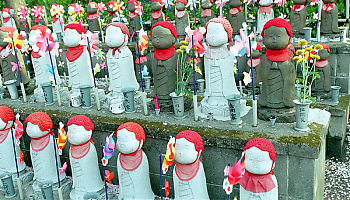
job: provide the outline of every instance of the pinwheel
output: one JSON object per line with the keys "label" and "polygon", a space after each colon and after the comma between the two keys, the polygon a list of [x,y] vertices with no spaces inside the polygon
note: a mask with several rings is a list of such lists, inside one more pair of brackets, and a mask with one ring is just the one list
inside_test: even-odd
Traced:
{"label": "pinwheel", "polygon": [[123,6],[124,2],[120,2],[116,1],[114,2],[113,11],[116,12],[120,12],[123,8]]}
{"label": "pinwheel", "polygon": [[50,37],[52,37],[51,35],[51,31],[48,29],[47,28],[44,37],[40,36],[35,38],[37,42],[36,45],[39,49],[39,53],[42,57],[48,49],[47,42],[48,40],[49,44],[49,48],[51,52],[52,51],[55,54],[59,53],[57,51],[58,46],[54,41],[50,41]]}
{"label": "pinwheel", "polygon": [[84,9],[82,5],[77,3],[76,2],[75,12],[79,15],[83,14],[84,13]]}
{"label": "pinwheel", "polygon": [[[114,135],[112,133],[110,136],[106,137],[106,143],[103,149],[104,157],[102,159],[102,163],[105,167],[108,163],[108,161],[112,156],[114,152],[115,144],[114,140],[112,136]],[[106,175],[106,180],[107,178],[107,173]]]}
{"label": "pinwheel", "polygon": [[170,189],[169,182],[165,179],[164,183],[165,195],[167,197],[168,197],[170,193]]}
{"label": "pinwheel", "polygon": [[276,0],[273,2],[279,6],[281,6],[285,4],[286,2],[286,0]]}
{"label": "pinwheel", "polygon": [[171,1],[173,0],[163,0],[163,5],[166,9],[167,8],[171,6],[175,4]]}
{"label": "pinwheel", "polygon": [[[240,30],[240,36],[236,35],[235,40],[235,44],[234,46],[238,51],[241,57],[242,56],[245,54],[249,56],[250,55],[249,44],[249,38],[253,39],[254,35],[253,31],[248,37],[247,35],[247,31],[243,29]],[[256,43],[253,43],[252,47],[257,45],[256,44]]]}
{"label": "pinwheel", "polygon": [[24,21],[27,17],[29,13],[28,8],[24,6],[21,6],[21,7],[17,9],[17,14],[19,17],[19,19],[24,19]]}
{"label": "pinwheel", "polygon": [[135,3],[135,13],[139,15],[141,15],[143,11],[143,6],[142,8],[141,2],[137,1]]}
{"label": "pinwheel", "polygon": [[[186,52],[189,53],[193,46],[192,47],[192,43],[194,46],[194,49],[196,53],[197,55],[197,53],[201,56],[203,56],[206,48],[208,47],[206,45],[202,43],[202,41],[204,37],[205,31],[206,31],[205,28],[201,27],[194,30],[191,30],[189,25],[185,28],[185,32],[187,33],[185,40],[188,41],[188,45],[186,48]],[[193,39],[193,43],[192,42],[192,37]]]}
{"label": "pinwheel", "polygon": [[149,37],[148,37],[146,32],[142,29],[141,29],[139,34],[140,40],[139,38],[139,43],[140,53],[143,54],[145,50],[148,50]]}
{"label": "pinwheel", "polygon": [[215,2],[217,10],[219,8],[223,8],[225,5],[229,0],[216,0]]}
{"label": "pinwheel", "polygon": [[23,125],[20,121],[20,119],[19,121],[20,115],[18,114],[16,114],[14,125],[15,127],[15,136],[17,144],[18,146],[20,143],[20,138],[22,137],[23,133]]}
{"label": "pinwheel", "polygon": [[20,156],[20,162],[24,162],[24,154],[22,150],[21,149]]}
{"label": "pinwheel", "polygon": [[111,184],[112,184],[112,180],[114,177],[114,172],[110,172],[109,170],[105,170],[105,176],[106,174],[105,179]]}
{"label": "pinwheel", "polygon": [[100,49],[95,50],[93,53],[95,54],[93,55],[102,60],[106,57],[103,55],[105,53]]}
{"label": "pinwheel", "polygon": [[65,161],[64,164],[63,164],[61,169],[60,170],[59,175],[63,174],[63,172],[64,174],[67,168],[67,164]]}
{"label": "pinwheel", "polygon": [[107,9],[104,3],[102,2],[100,3],[98,3],[98,12],[101,13],[102,13]]}
{"label": "pinwheel", "polygon": [[44,18],[45,13],[45,9],[41,6],[35,6],[32,8],[32,12],[31,14],[35,16],[35,22],[38,22]]}
{"label": "pinwheel", "polygon": [[224,179],[223,186],[223,188],[228,196],[232,191],[232,186],[238,183],[241,179],[242,178],[245,171],[245,167],[244,163],[241,163],[241,159],[242,159],[241,157],[240,160],[237,162],[236,160],[233,167],[227,166],[225,167],[224,172],[224,176],[228,176]]}
{"label": "pinwheel", "polygon": [[191,10],[194,10],[192,9],[197,7],[197,4],[199,4],[199,1],[197,0],[189,0],[186,6],[187,7],[185,8],[190,7]]}
{"label": "pinwheel", "polygon": [[58,136],[57,141],[58,145],[58,149],[59,155],[62,155],[63,148],[65,147],[67,140],[67,136],[66,132],[64,128],[64,124],[61,122],[59,122]]}
{"label": "pinwheel", "polygon": [[[21,49],[23,44],[26,42],[23,40],[23,36],[22,34],[18,34],[17,30],[16,30],[12,33],[14,34],[10,33],[7,35],[10,36],[6,38],[3,40],[9,43],[9,47],[12,47],[14,41],[15,46],[17,49]],[[13,37],[13,41],[12,39]]]}
{"label": "pinwheel", "polygon": [[13,72],[17,70],[22,71],[21,67],[22,65],[22,64],[19,60],[19,68],[17,64],[18,63],[12,62],[11,61],[12,69]]}
{"label": "pinwheel", "polygon": [[171,166],[173,164],[175,155],[175,146],[174,148],[175,143],[175,139],[174,137],[170,137],[169,141],[167,145],[167,149],[165,157],[163,162],[162,167],[163,174],[167,174],[166,173],[168,170],[169,166]]}
{"label": "pinwheel", "polygon": [[50,10],[51,16],[53,16],[54,18],[54,16],[58,18],[63,16],[64,11],[64,7],[63,6],[58,4],[53,4],[55,5],[52,5]]}
{"label": "pinwheel", "polygon": [[53,75],[54,71],[53,70],[57,67],[54,65],[53,64],[52,68],[50,64],[46,64],[46,65],[48,68],[47,67],[46,72],[48,72]]}
{"label": "pinwheel", "polygon": [[89,31],[88,30],[86,34],[83,33],[82,36],[82,40],[78,43],[81,45],[82,45],[87,49],[88,44],[87,39],[88,37],[89,39],[90,49],[95,51],[99,49],[97,45],[100,43],[98,36],[98,33],[93,33]]}
{"label": "pinwheel", "polygon": [[103,62],[100,64],[101,68],[102,69],[103,69],[107,67],[105,62]]}

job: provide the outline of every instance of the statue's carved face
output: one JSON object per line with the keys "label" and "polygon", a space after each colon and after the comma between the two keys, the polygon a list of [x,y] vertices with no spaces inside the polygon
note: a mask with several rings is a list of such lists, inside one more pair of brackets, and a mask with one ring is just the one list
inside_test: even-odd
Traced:
{"label": "statue's carved face", "polygon": [[97,8],[92,4],[88,4],[87,9],[87,13],[92,14],[97,12]]}
{"label": "statue's carved face", "polygon": [[157,26],[153,28],[152,33],[152,37],[151,37],[154,48],[159,49],[167,49],[171,47],[175,42],[175,38],[172,34],[170,30],[161,26]]}
{"label": "statue's carved face", "polygon": [[5,123],[0,117],[0,130],[8,129],[8,128],[12,127],[13,121],[8,121],[8,123]]}
{"label": "statue's carved face", "polygon": [[154,1],[154,2],[151,3],[151,8],[153,11],[157,11],[161,10],[162,6],[159,2]]}
{"label": "statue's carved face", "polygon": [[135,4],[131,3],[130,2],[127,6],[128,11],[130,12],[134,12],[135,10]]}
{"label": "statue's carved face", "polygon": [[324,4],[329,3],[335,3],[337,1],[335,0],[323,0],[323,3],[326,3]]}
{"label": "statue's carved face", "polygon": [[117,132],[117,136],[116,147],[118,150],[119,151],[124,154],[128,154],[133,153],[139,149],[141,149],[143,141],[140,145],[140,143],[137,139],[135,135],[135,133],[131,132],[124,128],[125,129],[122,129]]}
{"label": "statue's carved face", "polygon": [[263,42],[267,49],[274,50],[281,50],[285,48],[286,48],[289,43],[290,36],[289,35],[284,27],[282,27],[272,26],[264,30],[263,35]]}
{"label": "statue's carved face", "polygon": [[219,46],[220,46],[227,43],[228,41],[228,37],[227,33],[224,28],[224,26],[220,23],[210,22],[207,27],[207,29],[206,40],[209,45],[214,47]]}
{"label": "statue's carved face", "polygon": [[181,11],[185,10],[186,7],[184,3],[178,2],[180,3],[177,3],[175,4],[176,10],[180,10]]}
{"label": "statue's carved face", "polygon": [[7,32],[0,31],[0,47],[1,47],[5,48],[8,44],[8,42],[4,41],[5,38],[9,37]]}
{"label": "statue's carved face", "polygon": [[107,11],[111,13],[114,12],[113,9],[113,5],[111,4],[110,3],[107,7]]}
{"label": "statue's carved face", "polygon": [[75,29],[71,29],[67,28],[64,32],[63,40],[65,45],[69,47],[75,47],[79,45],[79,41],[81,40],[81,36]]}
{"label": "statue's carved face", "polygon": [[249,172],[255,174],[260,174],[260,175],[269,173],[273,167],[273,162],[269,155],[270,154],[266,151],[263,151],[255,147],[251,147],[245,151],[245,169]]}
{"label": "statue's carved face", "polygon": [[90,140],[92,134],[92,130],[88,131],[82,126],[77,126],[79,125],[71,124],[73,125],[68,126],[67,138],[70,143],[74,145],[79,145],[84,143]]}
{"label": "statue's carved face", "polygon": [[178,162],[182,164],[190,164],[196,161],[198,154],[198,153],[195,148],[195,145],[184,138],[179,138],[181,139],[177,139],[175,145],[175,158],[176,162]]}
{"label": "statue's carved face", "polygon": [[40,37],[41,37],[41,33],[40,30],[32,30],[31,32],[30,30],[29,39],[29,43],[32,47],[36,45],[37,43],[37,38]]}
{"label": "statue's carved face", "polygon": [[307,1],[308,0],[293,0],[294,4],[304,5]]}
{"label": "statue's carved face", "polygon": [[330,55],[327,49],[323,49],[319,51],[320,60],[326,60]]}
{"label": "statue's carved face", "polygon": [[50,131],[41,131],[38,125],[33,124],[30,122],[27,123],[26,131],[29,137],[30,136],[32,138],[38,138],[43,136],[47,134]]}
{"label": "statue's carved face", "polygon": [[238,7],[242,5],[242,1],[240,0],[230,0],[229,3],[230,7]]}
{"label": "statue's carved face", "polygon": [[2,12],[2,16],[5,18],[10,17],[10,14],[7,12]]}
{"label": "statue's carved face", "polygon": [[106,31],[106,37],[105,41],[107,46],[111,48],[118,47],[119,47],[122,45],[126,45],[128,42],[128,36],[125,35],[119,27],[116,27],[111,25],[110,27],[109,25]]}
{"label": "statue's carved face", "polygon": [[210,0],[202,0],[201,3],[201,7],[205,9],[207,9],[211,8],[213,4],[212,4]]}

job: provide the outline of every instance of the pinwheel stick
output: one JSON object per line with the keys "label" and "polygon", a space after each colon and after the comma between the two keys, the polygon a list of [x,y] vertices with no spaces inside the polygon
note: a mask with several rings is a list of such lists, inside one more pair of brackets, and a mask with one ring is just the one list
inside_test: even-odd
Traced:
{"label": "pinwheel stick", "polygon": [[160,170],[160,190],[161,200],[163,200],[163,190],[162,192],[163,188],[163,184],[162,181],[163,183],[162,178],[162,156],[160,148],[159,151],[159,156]]}
{"label": "pinwheel stick", "polygon": [[237,61],[236,64],[237,71],[239,83],[240,94],[243,95],[242,82],[240,76],[239,66],[238,63],[238,59],[235,60]]}
{"label": "pinwheel stick", "polygon": [[144,91],[143,80],[143,76],[141,67],[140,52],[139,45],[138,40],[139,42],[139,38],[137,35],[136,38],[137,36],[136,41],[137,49],[139,65],[139,71],[141,79],[141,83],[142,95],[142,99],[144,111],[144,115],[148,115],[148,110],[146,98],[146,93]]}
{"label": "pinwheel stick", "polygon": [[196,81],[195,72],[196,74],[195,67],[195,60],[194,56],[195,58],[194,43],[194,37],[192,33],[192,60],[193,76],[193,97],[194,113],[194,117],[196,122],[198,119],[198,109],[197,102],[196,85]]}
{"label": "pinwheel stick", "polygon": [[12,38],[12,42],[13,52],[14,50],[17,65],[17,69],[20,80],[20,85],[23,97],[24,102],[27,102],[26,93],[24,87],[24,86],[21,75],[20,71],[20,67],[17,54],[15,45],[13,37]]}
{"label": "pinwheel stick", "polygon": [[93,77],[94,83],[94,89],[97,106],[98,111],[99,110],[101,109],[100,104],[99,96],[98,93],[98,89],[96,83],[94,70],[92,58],[91,53],[89,38],[87,37],[88,48],[90,60]]}
{"label": "pinwheel stick", "polygon": [[61,185],[59,173],[60,170],[58,165],[58,161],[56,145],[56,140],[54,134],[52,134],[53,143],[54,149],[55,158],[56,168],[58,183],[58,190],[59,200],[63,200],[63,196],[61,188]]}
{"label": "pinwheel stick", "polygon": [[[230,194],[227,194],[227,200],[230,200]],[[227,166],[230,167],[230,163],[229,162]]]}
{"label": "pinwheel stick", "polygon": [[17,177],[17,182],[19,193],[20,199],[22,200],[24,199],[22,187],[21,181],[19,177],[19,173],[18,164],[16,151],[15,146],[14,135],[13,131],[13,127],[11,127],[10,130],[11,130],[12,142],[14,154],[15,163],[16,167]]}
{"label": "pinwheel stick", "polygon": [[53,77],[54,77],[55,85],[56,93],[59,107],[60,105],[61,107],[61,102],[59,90],[59,86],[58,86],[56,78],[54,68],[55,70],[53,63],[51,54],[51,50],[50,50],[48,38],[46,38],[46,40],[49,56],[51,65]]}
{"label": "pinwheel stick", "polygon": [[[106,200],[108,200],[108,194],[107,189],[106,178],[105,171],[105,167],[106,166],[102,165],[103,169],[103,175],[105,188]],[[104,143],[100,142],[101,152],[102,157],[101,158],[105,157],[104,156],[103,144]]]}
{"label": "pinwheel stick", "polygon": [[253,98],[253,126],[256,127],[257,125],[257,102],[255,98],[255,94],[254,81],[254,74],[253,67],[252,52],[251,41],[250,37],[248,37],[249,39],[249,48],[250,54],[251,68],[252,84],[253,88],[252,86]]}

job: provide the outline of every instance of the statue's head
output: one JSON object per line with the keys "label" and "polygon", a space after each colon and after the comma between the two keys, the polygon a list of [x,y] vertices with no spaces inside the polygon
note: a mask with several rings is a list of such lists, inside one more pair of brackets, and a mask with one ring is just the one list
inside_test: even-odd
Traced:
{"label": "statue's head", "polygon": [[308,0],[291,0],[295,3],[293,4],[304,5],[305,5],[307,1]]}
{"label": "statue's head", "polygon": [[78,46],[80,41],[81,41],[83,32],[85,34],[86,34],[86,30],[85,29],[81,24],[73,23],[71,24],[69,24],[64,27],[64,35],[63,40],[65,45],[69,47],[74,47]]}
{"label": "statue's head", "polygon": [[153,11],[157,11],[161,10],[163,5],[163,1],[161,0],[151,0],[151,8]]}
{"label": "statue's head", "polygon": [[51,31],[47,26],[43,25],[36,25],[32,27],[31,28],[29,31],[29,43],[32,47],[37,45],[38,41],[37,38],[45,38],[47,32],[49,35],[49,42],[53,42],[54,40],[53,36],[52,35]]}
{"label": "statue's head", "polygon": [[321,43],[319,44],[323,46],[323,49],[318,52],[319,57],[320,55],[320,60],[327,60],[329,58],[330,54],[330,49],[328,45],[324,43]]}
{"label": "statue's head", "polygon": [[285,20],[281,18],[275,18],[270,20],[265,24],[261,34],[263,37],[263,42],[267,49],[274,50],[281,50],[287,48],[293,35],[291,26],[288,21]]}
{"label": "statue's head", "polygon": [[162,22],[158,22],[152,26],[151,33],[151,38],[154,48],[159,49],[167,49],[174,45],[176,41],[177,37],[177,33],[175,28],[174,25],[167,21],[160,21]]}
{"label": "statue's head", "polygon": [[89,2],[87,8],[87,13],[92,14],[97,13],[98,8],[98,4],[95,2]]}
{"label": "statue's head", "polygon": [[242,5],[242,3],[243,5],[242,0],[229,0],[229,3],[230,7],[238,7]]}
{"label": "statue's head", "polygon": [[176,0],[175,3],[176,10],[182,11],[186,9],[186,6],[188,2],[186,1],[188,0]]}
{"label": "statue's head", "polygon": [[76,145],[84,144],[85,143],[91,139],[92,132],[94,129],[94,125],[93,123],[87,116],[83,115],[79,115],[73,117],[68,120],[67,125],[68,130],[67,135],[68,140],[71,144]]}
{"label": "statue's head", "polygon": [[127,8],[129,12],[135,12],[136,8],[136,4],[137,0],[129,0],[127,3]]}
{"label": "statue's head", "polygon": [[207,22],[206,27],[206,35],[205,35],[207,43],[211,46],[215,46],[214,47],[223,45],[230,42],[232,38],[233,30],[228,20],[223,18],[214,18]]}
{"label": "statue's head", "polygon": [[143,129],[139,124],[132,122],[128,122],[119,126],[116,132],[117,139],[116,146],[118,150],[119,151],[123,154],[130,154],[135,152],[141,149],[145,140],[145,133]]}
{"label": "statue's head", "polygon": [[115,11],[115,7],[116,1],[110,1],[106,4],[107,10],[107,12],[112,13],[116,12]]}
{"label": "statue's head", "polygon": [[203,9],[208,9],[212,8],[214,1],[215,0],[201,0],[201,4],[200,4]]}
{"label": "statue's head", "polygon": [[24,123],[27,123],[26,131],[29,137],[30,136],[32,138],[39,138],[48,134],[53,127],[53,124],[51,118],[46,113],[42,112],[34,112],[27,117]]}
{"label": "statue's head", "polygon": [[106,45],[112,48],[124,46],[128,44],[128,40],[130,36],[128,27],[124,24],[120,22],[115,22],[108,24],[106,30],[106,40],[105,38]]}
{"label": "statue's head", "polygon": [[193,163],[199,159],[202,151],[203,151],[204,147],[203,146],[203,142],[201,136],[196,132],[188,130],[186,130],[177,134],[175,138],[175,158],[176,162],[178,162],[182,164],[189,164]]}
{"label": "statue's head", "polygon": [[15,119],[14,113],[13,112],[9,107],[5,106],[0,106],[0,131],[7,129],[13,126],[13,122]]}
{"label": "statue's head", "polygon": [[245,168],[248,172],[261,175],[271,173],[273,169],[275,164],[275,150],[273,145],[269,140],[262,138],[255,138],[247,142],[244,148],[244,158]]}
{"label": "statue's head", "polygon": [[1,27],[0,28],[0,47],[3,47],[4,48],[8,46],[9,44],[9,42],[3,40],[6,38],[9,38],[10,37],[9,34],[11,34],[16,31],[15,30],[13,27],[7,26],[3,26]]}
{"label": "statue's head", "polygon": [[11,10],[13,14],[14,11],[11,9],[9,8],[3,8],[2,13],[3,18],[6,18],[11,17]]}

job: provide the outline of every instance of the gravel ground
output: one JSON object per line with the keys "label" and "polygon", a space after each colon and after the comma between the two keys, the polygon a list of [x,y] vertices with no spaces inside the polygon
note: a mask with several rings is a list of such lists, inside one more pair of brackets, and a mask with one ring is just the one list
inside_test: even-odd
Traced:
{"label": "gravel ground", "polygon": [[[345,158],[341,161],[335,158],[327,158],[325,168],[326,169],[325,174],[325,185],[324,200],[345,200],[350,199],[350,189],[349,191],[350,185],[350,132],[348,128],[346,139],[346,149]],[[349,124],[348,127],[349,129]]]}

